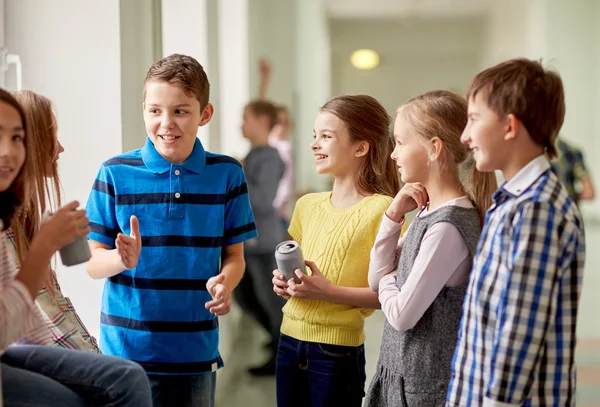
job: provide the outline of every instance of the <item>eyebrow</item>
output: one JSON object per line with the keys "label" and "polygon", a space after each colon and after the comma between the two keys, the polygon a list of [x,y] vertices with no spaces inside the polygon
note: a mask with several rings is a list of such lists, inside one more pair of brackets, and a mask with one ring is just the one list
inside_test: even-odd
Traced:
{"label": "eyebrow", "polygon": [[[172,107],[178,108],[181,107],[191,107],[191,105],[187,103],[182,103],[184,104],[179,104]],[[161,105],[153,103],[150,103],[146,105],[150,107],[161,107]]]}
{"label": "eyebrow", "polygon": [[[322,129],[321,132],[330,132],[335,134],[336,132],[335,130],[329,129]],[[313,133],[316,133],[316,130],[313,129]]]}
{"label": "eyebrow", "polygon": [[0,125],[0,130],[7,131],[5,130],[14,131],[24,132],[24,128],[21,126],[14,127],[12,128],[13,129],[9,128],[4,127],[6,126]]}

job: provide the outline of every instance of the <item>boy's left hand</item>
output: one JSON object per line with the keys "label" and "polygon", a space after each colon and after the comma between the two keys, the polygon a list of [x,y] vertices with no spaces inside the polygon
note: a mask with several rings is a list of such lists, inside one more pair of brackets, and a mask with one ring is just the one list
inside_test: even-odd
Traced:
{"label": "boy's left hand", "polygon": [[294,271],[296,275],[301,281],[300,285],[293,280],[295,279],[289,279],[288,284],[287,293],[292,297],[314,300],[320,300],[327,301],[330,297],[330,291],[335,285],[328,280],[327,280],[317,267],[315,263],[311,261],[305,261],[305,263],[311,270],[311,276],[305,274],[298,270]]}
{"label": "boy's left hand", "polygon": [[222,274],[213,277],[208,280],[206,285],[208,291],[213,299],[213,300],[206,303],[205,306],[211,313],[217,316],[225,315],[230,312],[232,303],[231,295],[229,290],[224,283],[226,277]]}

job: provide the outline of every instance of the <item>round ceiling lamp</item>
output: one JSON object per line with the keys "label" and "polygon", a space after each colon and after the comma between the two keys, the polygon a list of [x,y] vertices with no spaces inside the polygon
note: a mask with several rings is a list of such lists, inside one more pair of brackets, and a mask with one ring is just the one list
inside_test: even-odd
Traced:
{"label": "round ceiling lamp", "polygon": [[354,67],[358,69],[365,70],[373,69],[378,66],[379,62],[379,56],[377,52],[373,50],[369,49],[360,49],[353,52],[351,58],[351,62]]}

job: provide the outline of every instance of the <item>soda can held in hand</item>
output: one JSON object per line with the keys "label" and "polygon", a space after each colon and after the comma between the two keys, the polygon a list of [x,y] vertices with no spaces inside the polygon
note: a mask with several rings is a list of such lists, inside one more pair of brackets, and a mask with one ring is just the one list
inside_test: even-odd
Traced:
{"label": "soda can held in hand", "polygon": [[61,249],[59,251],[62,263],[66,266],[71,266],[87,262],[91,258],[91,254],[86,236],[81,236],[71,243],[65,246]]}
{"label": "soda can held in hand", "polygon": [[300,283],[300,279],[295,274],[295,270],[299,269],[306,274],[306,269],[302,252],[299,243],[293,240],[285,241],[277,245],[275,252],[275,257],[278,268],[287,281],[294,278],[295,282]]}

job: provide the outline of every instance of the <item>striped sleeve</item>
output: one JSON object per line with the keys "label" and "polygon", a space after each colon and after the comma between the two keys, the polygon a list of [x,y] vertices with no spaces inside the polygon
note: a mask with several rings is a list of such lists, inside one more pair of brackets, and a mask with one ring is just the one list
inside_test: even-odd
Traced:
{"label": "striped sleeve", "polygon": [[87,202],[86,209],[87,215],[90,220],[91,233],[87,236],[90,239],[107,245],[114,249],[117,234],[120,232],[116,217],[115,190],[113,177],[107,166],[103,164],[99,171],[94,183]]}
{"label": "striped sleeve", "polygon": [[39,344],[48,344],[50,340],[49,332],[35,311],[34,302],[25,286],[14,278],[18,272],[18,266],[15,258],[9,247],[4,232],[1,237],[0,250],[0,351],[4,350],[11,344],[26,335],[28,342]]}
{"label": "striped sleeve", "polygon": [[[529,395],[531,387],[537,375],[536,368],[552,372],[558,370],[549,365],[540,367],[539,360],[549,325],[561,322],[556,319],[558,310],[559,296],[563,289],[562,284],[569,284],[560,279],[560,263],[573,261],[567,256],[574,256],[578,249],[573,246],[578,239],[568,239],[570,246],[565,246],[560,234],[565,231],[562,215],[549,203],[529,202],[520,209],[513,221],[513,231],[507,265],[509,278],[505,281],[498,303],[498,324],[490,351],[491,355],[490,371],[486,375],[489,379],[485,391],[485,405],[501,405],[508,404],[521,405]],[[563,353],[559,348],[551,352]]]}
{"label": "striped sleeve", "polygon": [[251,208],[245,174],[241,168],[237,166],[233,167],[227,194],[225,209],[224,240],[224,246],[229,246],[246,241],[257,236],[256,226],[255,226],[253,213]]}

